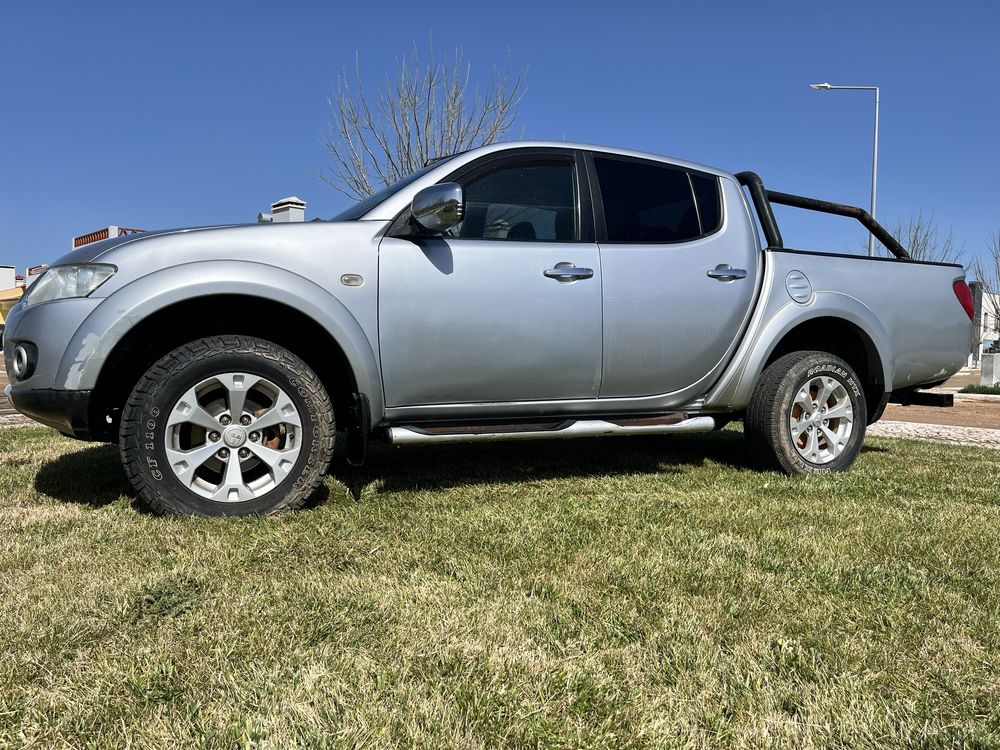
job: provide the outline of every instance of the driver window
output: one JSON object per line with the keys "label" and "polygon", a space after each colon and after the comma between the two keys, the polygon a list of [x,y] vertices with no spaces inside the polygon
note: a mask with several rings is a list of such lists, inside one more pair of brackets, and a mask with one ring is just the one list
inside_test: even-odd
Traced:
{"label": "driver window", "polygon": [[579,239],[579,221],[575,165],[571,159],[529,159],[513,163],[508,162],[485,173],[479,173],[464,182],[465,214],[462,222],[448,230],[444,235],[449,238],[524,241],[575,241]]}

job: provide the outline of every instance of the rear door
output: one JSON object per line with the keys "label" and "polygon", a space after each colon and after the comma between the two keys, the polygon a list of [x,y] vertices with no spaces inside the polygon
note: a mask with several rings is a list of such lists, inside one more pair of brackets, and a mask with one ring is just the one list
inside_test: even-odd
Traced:
{"label": "rear door", "polygon": [[604,347],[601,398],[654,395],[679,391],[707,377],[729,355],[749,313],[756,282],[758,251],[741,213],[738,188],[716,176],[660,162],[595,153],[591,155],[591,173],[596,184],[597,228],[603,273]]}
{"label": "rear door", "polygon": [[594,239],[589,189],[580,187],[586,176],[582,155],[568,149],[535,149],[490,156],[447,178],[464,185],[466,218],[439,240],[385,238],[379,248],[379,329],[381,362],[387,406],[396,406],[598,398],[601,370],[602,320],[600,253]]}

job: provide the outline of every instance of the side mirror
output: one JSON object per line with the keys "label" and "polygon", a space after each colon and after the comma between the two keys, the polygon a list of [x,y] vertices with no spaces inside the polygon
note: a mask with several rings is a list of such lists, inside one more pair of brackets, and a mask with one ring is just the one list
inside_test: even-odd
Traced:
{"label": "side mirror", "polygon": [[464,214],[464,196],[462,186],[456,183],[440,183],[420,190],[414,197],[411,204],[411,213],[415,221],[426,230],[437,233],[442,232],[461,222]]}

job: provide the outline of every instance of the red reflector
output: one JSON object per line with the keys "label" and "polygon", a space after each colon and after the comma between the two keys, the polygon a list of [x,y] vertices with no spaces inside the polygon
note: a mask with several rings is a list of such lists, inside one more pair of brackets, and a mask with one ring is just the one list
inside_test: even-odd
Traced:
{"label": "red reflector", "polygon": [[969,286],[963,280],[956,280],[953,284],[954,292],[960,303],[971,321],[974,317],[974,300]]}

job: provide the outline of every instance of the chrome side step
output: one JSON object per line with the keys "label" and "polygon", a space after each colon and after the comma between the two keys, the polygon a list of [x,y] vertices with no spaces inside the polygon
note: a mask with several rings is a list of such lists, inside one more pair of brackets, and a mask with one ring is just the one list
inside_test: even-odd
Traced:
{"label": "chrome side step", "polygon": [[388,431],[391,444],[407,445],[505,441],[510,440],[530,440],[564,438],[710,432],[717,426],[712,416],[698,416],[660,424],[642,424],[642,419],[623,424],[598,419],[588,420],[569,420],[533,428],[521,425],[516,429],[499,429],[494,425],[482,425],[481,431],[464,427],[457,431],[429,430],[414,426],[390,427]]}

